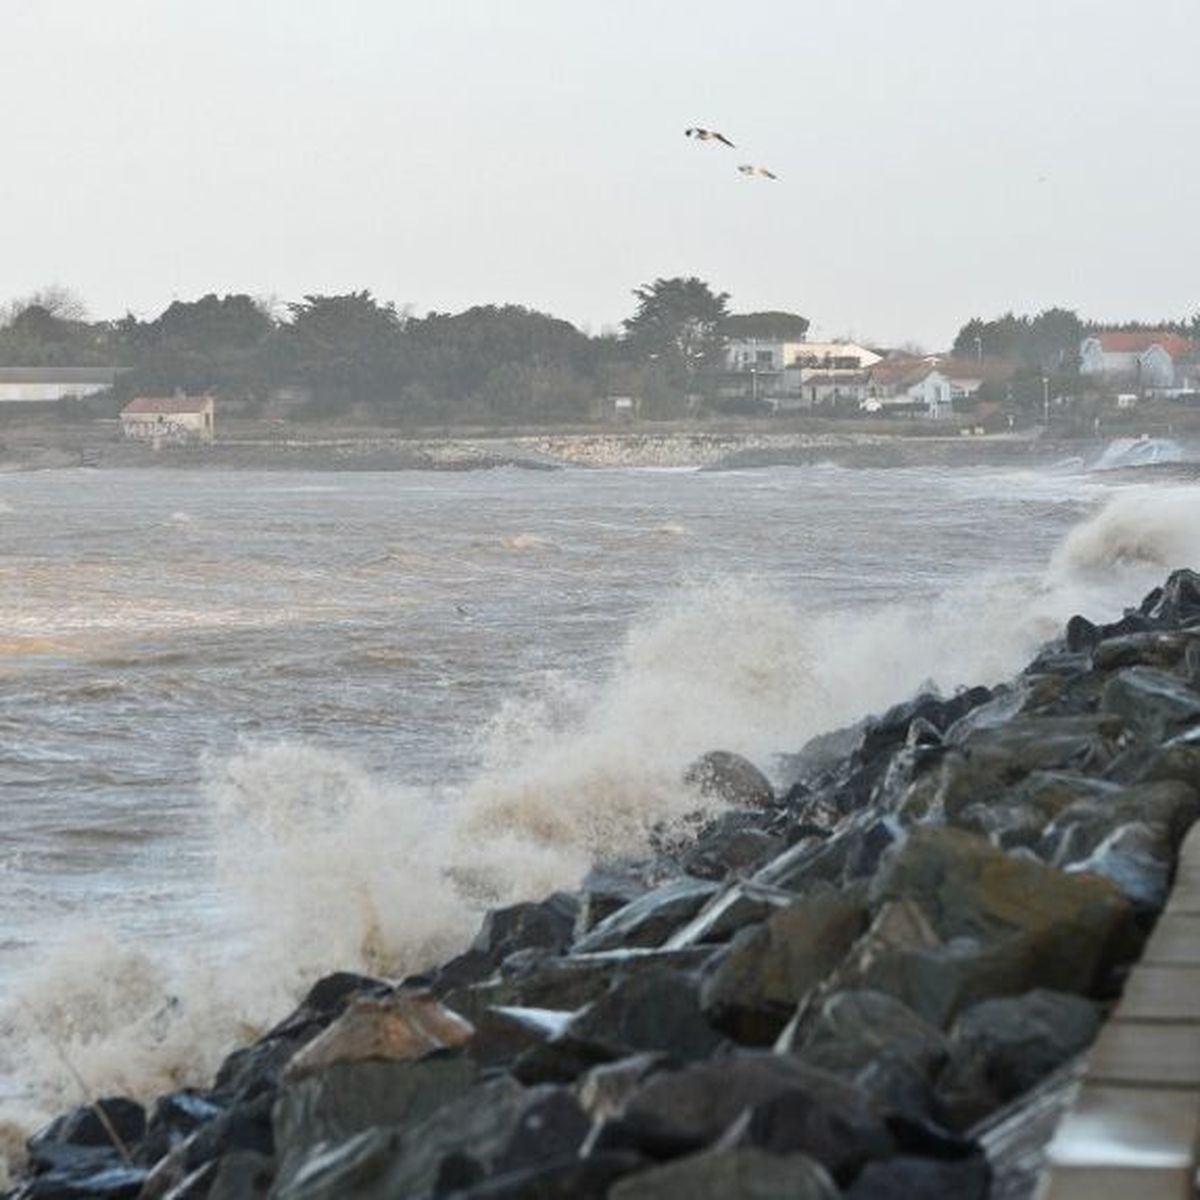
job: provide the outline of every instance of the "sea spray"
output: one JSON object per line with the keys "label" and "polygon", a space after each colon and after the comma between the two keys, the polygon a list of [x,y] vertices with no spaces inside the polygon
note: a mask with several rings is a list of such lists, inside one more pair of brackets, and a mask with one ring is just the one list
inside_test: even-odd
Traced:
{"label": "sea spray", "polygon": [[1049,568],[1052,579],[1075,579],[1085,582],[1109,575],[1109,584],[1130,582],[1125,577],[1135,572],[1144,580],[1159,577],[1164,568],[1200,563],[1200,487],[1157,489],[1136,487],[1116,496],[1090,519],[1072,529],[1055,552]]}

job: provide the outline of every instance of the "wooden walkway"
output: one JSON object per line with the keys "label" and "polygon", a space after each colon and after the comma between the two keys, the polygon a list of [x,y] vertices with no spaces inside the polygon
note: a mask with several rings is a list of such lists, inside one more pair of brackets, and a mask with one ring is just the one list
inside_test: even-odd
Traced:
{"label": "wooden walkway", "polygon": [[1036,1195],[1040,1200],[1192,1200],[1196,1194],[1200,1124],[1200,825],[1196,823],[1182,845],[1172,896],[1129,979],[1119,1004],[1089,1052],[1078,1089],[1047,1150],[1047,1167]]}

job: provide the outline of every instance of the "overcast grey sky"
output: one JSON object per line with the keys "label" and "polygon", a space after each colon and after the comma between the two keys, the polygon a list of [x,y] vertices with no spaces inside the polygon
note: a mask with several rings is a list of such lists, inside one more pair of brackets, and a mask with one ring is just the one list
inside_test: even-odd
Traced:
{"label": "overcast grey sky", "polygon": [[[1179,316],[1200,306],[1200,0],[636,0],[0,0],[4,184],[0,228],[0,300],[55,281],[80,292],[94,316],[153,315],[171,301],[216,289],[282,297],[365,288],[420,313],[491,302],[528,304],[598,331],[631,313],[631,288],[662,275],[697,274],[731,295],[734,309],[790,308],[811,317],[817,333],[942,346],[967,317],[1065,304],[1096,318]],[[682,130],[698,123],[726,131],[738,150],[687,141]],[[738,162],[764,163],[780,175],[778,183],[738,175]]]}

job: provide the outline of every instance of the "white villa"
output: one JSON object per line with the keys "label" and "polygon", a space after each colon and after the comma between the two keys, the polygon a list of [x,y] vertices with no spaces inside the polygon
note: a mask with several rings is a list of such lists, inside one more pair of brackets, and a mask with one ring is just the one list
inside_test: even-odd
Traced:
{"label": "white villa", "polygon": [[791,341],[767,338],[744,337],[727,339],[724,364],[730,392],[772,402],[779,409],[807,407],[834,399],[860,399],[866,385],[865,372],[883,358],[875,351],[850,341],[828,342]]}

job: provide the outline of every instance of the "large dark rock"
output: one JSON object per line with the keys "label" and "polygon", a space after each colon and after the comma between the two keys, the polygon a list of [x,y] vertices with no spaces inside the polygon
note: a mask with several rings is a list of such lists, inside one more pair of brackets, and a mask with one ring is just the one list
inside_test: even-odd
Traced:
{"label": "large dark rock", "polygon": [[213,1177],[206,1194],[206,1200],[258,1200],[268,1195],[275,1178],[275,1164],[274,1159],[252,1151],[235,1151],[220,1159],[215,1165]]}
{"label": "large dark rock", "polygon": [[1133,779],[1138,782],[1182,781],[1200,792],[1200,727],[1192,729],[1149,751],[1145,757],[1137,762]]}
{"label": "large dark rock", "polygon": [[861,741],[869,720],[864,719],[852,725],[815,735],[797,752],[776,756],[777,773],[790,782],[784,802],[791,805],[810,792],[826,786],[832,778],[844,770],[846,764]]}
{"label": "large dark rock", "polygon": [[974,687],[962,691],[948,699],[926,692],[909,701],[898,704],[868,724],[861,741],[854,753],[853,761],[863,763],[874,761],[910,742],[911,732],[914,723],[922,723],[938,733],[943,733],[968,713],[991,699],[993,694],[988,688]]}
{"label": "large dark rock", "polygon": [[786,1024],[798,1002],[836,966],[866,927],[867,913],[860,904],[832,893],[797,900],[792,906],[775,910],[763,923],[740,932],[726,951],[704,972],[700,1003],[713,1021],[737,1040],[747,1044],[770,1044]]}
{"label": "large dark rock", "polygon": [[29,1164],[35,1170],[62,1164],[64,1156],[61,1152],[63,1147],[85,1147],[113,1151],[119,1156],[123,1151],[132,1152],[144,1136],[146,1128],[146,1114],[141,1104],[125,1097],[105,1097],[92,1104],[82,1105],[57,1118],[31,1136],[26,1143]]}
{"label": "large dark rock", "polygon": [[190,1090],[183,1090],[162,1096],[156,1101],[147,1125],[146,1133],[137,1151],[137,1161],[147,1166],[152,1165],[191,1135],[196,1129],[219,1116],[226,1106],[217,1102],[207,1095]]}
{"label": "large dark rock", "polygon": [[940,938],[947,942],[959,939],[997,947],[1023,963],[1025,981],[1019,992],[1038,986],[1090,993],[1104,972],[1136,948],[1130,903],[1111,882],[1094,876],[1068,875],[1039,863],[1003,853],[976,836],[950,828],[925,827],[912,830],[904,843],[889,853],[871,888],[872,903],[878,907],[890,900],[909,899],[919,906]]}
{"label": "large dark rock", "polygon": [[559,1034],[572,1017],[573,1013],[550,1010],[494,1006],[481,1009],[475,1014],[474,1027],[475,1031],[466,1049],[467,1056],[482,1068],[510,1067],[521,1055]]}
{"label": "large dark rock", "polygon": [[1175,676],[1147,667],[1130,667],[1113,676],[1104,689],[1101,705],[1104,712],[1116,715],[1141,737],[1149,742],[1162,742],[1200,723],[1200,694]]}
{"label": "large dark rock", "polygon": [[1173,571],[1163,586],[1155,589],[1144,598],[1139,610],[1148,618],[1163,625],[1191,624],[1200,619],[1200,573],[1186,568]]}
{"label": "large dark rock", "polygon": [[241,1098],[213,1119],[198,1127],[179,1148],[183,1153],[183,1164],[189,1170],[234,1151],[252,1151],[270,1158],[275,1152],[272,1112],[275,1096],[273,1091],[265,1090],[256,1095]]}
{"label": "large dark rock", "polygon": [[679,1067],[679,1063],[660,1053],[642,1053],[595,1067],[580,1080],[576,1088],[576,1095],[585,1111],[594,1121],[604,1121],[620,1115],[628,1102],[649,1076],[660,1070]]}
{"label": "large dark rock", "polygon": [[139,1196],[147,1174],[144,1169],[125,1165],[120,1160],[103,1162],[82,1158],[72,1165],[63,1164],[32,1177],[10,1195],[12,1200],[132,1200]]}
{"label": "large dark rock", "polygon": [[398,1061],[370,1060],[337,1064],[282,1088],[275,1104],[273,1117],[277,1154],[288,1163],[304,1157],[311,1147],[319,1143],[339,1143],[371,1127],[389,1125],[403,1126],[426,1119],[443,1106],[466,1094],[476,1081],[477,1067],[464,1057],[443,1054],[419,1060]]}
{"label": "large dark rock", "polygon": [[339,1200],[352,1195],[358,1200],[390,1200],[398,1196],[442,1195],[473,1187],[491,1176],[517,1171],[554,1158],[575,1155],[588,1129],[588,1120],[568,1091],[553,1087],[525,1088],[506,1076],[476,1087],[437,1109],[425,1119],[397,1127],[374,1127],[337,1143],[317,1143],[291,1162],[272,1193],[281,1200]]}
{"label": "large dark rock", "polygon": [[351,972],[336,972],[323,977],[313,984],[296,1009],[267,1033],[267,1038],[293,1035],[312,1022],[324,1027],[341,1015],[352,1001],[360,997],[382,998],[390,994],[394,986],[387,981]]}
{"label": "large dark rock", "polygon": [[763,921],[778,909],[790,906],[796,899],[796,893],[747,880],[739,880],[728,884],[713,896],[691,920],[677,929],[664,945],[664,949],[678,949],[706,944],[726,943],[740,930]]}
{"label": "large dark rock", "polygon": [[[1031,974],[1035,973],[1034,948],[1027,939],[1012,936],[983,942],[979,937],[959,936],[943,942],[917,907],[909,902],[889,902],[881,908],[870,928],[826,984],[829,989],[866,989],[884,992],[902,1002],[925,1021],[938,1028],[945,1028],[959,1010],[982,999],[1028,990]],[[889,1085],[920,1083],[909,1073],[892,1072],[880,1082]]]}
{"label": "large dark rock", "polygon": [[604,919],[646,893],[650,889],[639,877],[609,868],[598,867],[592,869],[584,879],[579,890],[579,907],[574,932],[576,940],[581,938]]}
{"label": "large dark rock", "polygon": [[1044,831],[1037,848],[1040,855],[1059,867],[1080,862],[1089,856],[1118,829],[1133,822],[1148,826],[1162,845],[1161,855],[1169,860],[1186,831],[1200,814],[1200,797],[1190,784],[1174,780],[1136,784],[1122,788],[1108,783],[1100,791],[1101,781],[1097,781],[1092,794],[1063,808]]}
{"label": "large dark rock", "polygon": [[1132,666],[1173,667],[1183,658],[1190,640],[1187,635],[1177,632],[1146,632],[1127,635],[1102,642],[1093,650],[1092,664],[1097,671],[1113,671]]}
{"label": "large dark rock", "polygon": [[563,1011],[574,1011],[602,996],[617,979],[662,967],[687,971],[698,968],[717,951],[717,947],[704,945],[672,950],[642,949],[609,951],[561,957],[535,957],[518,964],[514,958],[507,961],[496,979],[446,993],[444,1000],[447,1006],[473,1023],[481,1019],[482,1012],[494,1006]]}
{"label": "large dark rock", "polygon": [[694,845],[681,856],[680,864],[687,873],[697,878],[720,881],[732,873],[745,873],[755,869],[784,848],[784,839],[760,829],[761,817],[740,810],[723,814],[702,830]]}
{"label": "large dark rock", "polygon": [[819,1091],[796,1090],[779,1094],[757,1104],[740,1116],[726,1132],[720,1143],[721,1147],[753,1146],[775,1154],[804,1153],[821,1164],[838,1183],[845,1184],[870,1160],[889,1157],[895,1151],[895,1143],[886,1125],[861,1096],[838,1097],[833,1102]]}
{"label": "large dark rock", "polygon": [[626,948],[653,947],[661,945],[677,927],[689,920],[718,889],[716,883],[684,877],[664,884],[620,909],[601,922],[574,945],[573,952],[579,954]]}
{"label": "large dark rock", "polygon": [[838,1190],[821,1167],[803,1154],[778,1156],[748,1146],[694,1155],[625,1177],[609,1191],[609,1200],[837,1200]]}
{"label": "large dark rock", "polygon": [[697,982],[692,976],[664,968],[627,977],[615,983],[610,990],[570,1021],[564,1033],[568,1036],[605,1047],[617,1058],[640,1051],[662,1051],[680,1060],[705,1058],[723,1041],[701,1011]]}
{"label": "large dark rock", "polygon": [[949,1059],[950,1047],[947,1036],[893,996],[866,989],[831,993],[797,1032],[801,1060],[853,1082],[881,1108],[919,1113],[932,1111],[933,1104],[932,1082]]}
{"label": "large dark rock", "polygon": [[993,724],[986,723],[981,715],[977,724],[964,722],[949,731],[948,738],[967,755],[977,784],[1004,789],[1035,771],[1056,770],[1098,773],[1113,759],[1123,725],[1119,715],[1109,713],[1066,716],[1008,716],[1005,706],[1010,702],[1007,697],[995,715],[1005,718]]}
{"label": "large dark rock", "polygon": [[486,913],[479,932],[469,948],[439,968],[428,978],[406,981],[423,983],[440,997],[456,989],[489,979],[506,957],[527,950],[538,950],[553,954],[561,953],[576,935],[581,906],[580,899],[565,893],[556,893],[543,902],[524,902]]}
{"label": "large dark rock", "polygon": [[698,790],[703,796],[717,799],[731,806],[743,808],[764,808],[772,806],[775,801],[774,789],[764,774],[743,756],[727,751],[717,750],[706,753],[685,770],[684,783]]}
{"label": "large dark rock", "polygon": [[986,1200],[990,1194],[992,1173],[987,1161],[982,1155],[967,1159],[950,1162],[913,1156],[901,1155],[883,1162],[870,1162],[844,1194],[847,1200]]}
{"label": "large dark rock", "polygon": [[1077,653],[1090,650],[1101,640],[1101,634],[1099,628],[1085,617],[1077,614],[1069,618],[1065,628],[1065,644],[1069,652]]}
{"label": "large dark rock", "polygon": [[574,896],[561,892],[540,903],[527,902],[488,912],[471,948],[494,959],[497,964],[514,951],[533,947],[558,952],[566,948],[572,940],[579,904]]}
{"label": "large dark rock", "polygon": [[846,820],[831,837],[806,837],[768,863],[755,874],[753,882],[802,894],[821,884],[836,884],[867,871],[900,831],[890,818],[882,820],[873,809],[866,809]]}
{"label": "large dark rock", "polygon": [[607,1152],[581,1157],[571,1156],[501,1174],[449,1195],[446,1200],[605,1200],[614,1182],[648,1165],[640,1156],[626,1152]]}
{"label": "large dark rock", "polygon": [[1098,1006],[1080,996],[1040,989],[1022,995],[984,1001],[964,1011],[955,1023],[951,1037],[951,1060],[937,1083],[945,1122],[957,1129],[967,1129],[1000,1106],[1031,1088],[1042,1078],[1090,1045],[1100,1027],[1101,1015]]}
{"label": "large dark rock", "polygon": [[861,1095],[850,1085],[829,1074],[786,1056],[763,1051],[738,1051],[675,1071],[654,1074],[629,1100],[622,1115],[627,1128],[635,1130],[641,1124],[661,1135],[672,1134],[680,1144],[705,1145],[720,1136],[742,1113],[785,1093],[799,1092],[834,1108],[858,1114],[864,1105]]}
{"label": "large dark rock", "polygon": [[1143,822],[1131,822],[1117,828],[1095,848],[1088,857],[1072,863],[1067,870],[1107,878],[1126,896],[1140,915],[1156,914],[1165,907],[1169,894],[1172,869],[1172,847],[1160,829],[1155,829]]}
{"label": "large dark rock", "polygon": [[972,804],[958,812],[951,822],[956,827],[985,837],[999,849],[1008,850],[1020,847],[1034,848],[1043,840],[1046,826],[1046,816],[1031,803],[1011,802],[1005,799]]}

